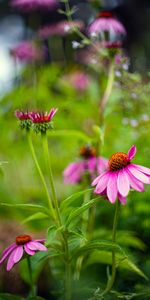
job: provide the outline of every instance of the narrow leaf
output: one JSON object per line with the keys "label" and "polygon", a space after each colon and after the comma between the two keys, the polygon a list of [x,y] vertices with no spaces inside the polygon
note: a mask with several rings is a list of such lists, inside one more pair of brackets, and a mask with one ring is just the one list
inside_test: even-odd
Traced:
{"label": "narrow leaf", "polygon": [[63,210],[67,208],[69,206],[74,206],[74,203],[76,203],[76,200],[86,193],[86,192],[91,191],[93,190],[91,189],[88,189],[81,191],[73,194],[65,199],[61,202],[60,209]]}
{"label": "narrow leaf", "polygon": [[40,212],[33,214],[22,221],[22,224],[24,224],[31,221],[36,220],[44,219],[48,219],[49,217],[47,214]]}

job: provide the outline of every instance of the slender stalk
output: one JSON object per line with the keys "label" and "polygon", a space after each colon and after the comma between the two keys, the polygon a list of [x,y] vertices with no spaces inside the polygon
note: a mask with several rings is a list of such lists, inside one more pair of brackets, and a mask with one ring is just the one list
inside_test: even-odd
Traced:
{"label": "slender stalk", "polygon": [[71,300],[71,294],[72,296],[71,287],[71,266],[69,254],[68,241],[66,237],[64,235],[65,247],[65,300]]}
{"label": "slender stalk", "polygon": [[59,227],[60,225],[60,228],[62,224],[61,223],[61,219],[59,209],[58,201],[57,197],[54,183],[52,170],[50,156],[49,150],[48,143],[47,135],[46,134],[42,134],[43,147],[44,153],[45,162],[48,169],[48,173],[51,187],[53,201],[56,212],[58,224]]}
{"label": "slender stalk", "polygon": [[100,123],[102,127],[103,124],[104,112],[110,96],[111,94],[112,89],[114,80],[114,62],[112,58],[112,62],[111,60],[108,73],[108,78],[106,88],[100,102]]}
{"label": "slender stalk", "polygon": [[36,285],[35,287],[32,274],[32,270],[30,256],[28,256],[27,259],[28,269],[29,273],[30,285],[31,291],[31,295],[32,297],[36,296]]}
{"label": "slender stalk", "polygon": [[52,216],[55,221],[55,214],[52,203],[50,195],[46,184],[45,179],[39,164],[38,160],[36,156],[35,150],[33,145],[31,137],[30,132],[28,132],[28,141],[29,145],[32,155],[34,161],[38,171],[40,177],[44,187],[48,202],[49,210],[50,208],[50,213]]}
{"label": "slender stalk", "polygon": [[[112,272],[111,276],[108,277],[108,281],[105,289],[102,293],[101,296],[105,295],[106,294],[110,291],[113,286],[115,280],[116,272],[116,257],[115,250],[112,250]],[[120,204],[118,200],[117,199],[115,213],[114,218],[112,234],[112,242],[116,243],[116,233],[118,220],[120,208]]]}

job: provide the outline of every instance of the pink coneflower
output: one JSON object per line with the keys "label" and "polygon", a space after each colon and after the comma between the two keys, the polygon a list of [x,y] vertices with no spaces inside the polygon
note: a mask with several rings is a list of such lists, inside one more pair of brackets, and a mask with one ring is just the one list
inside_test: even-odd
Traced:
{"label": "pink coneflower", "polygon": [[42,244],[46,241],[43,239],[32,239],[31,236],[27,235],[20,235],[22,236],[17,236],[16,239],[15,243],[14,243],[7,248],[6,248],[2,254],[2,257],[0,261],[0,266],[8,257],[7,266],[7,271],[10,271],[14,265],[15,264],[21,260],[25,252],[27,255],[32,256],[38,251],[45,251],[49,250]]}
{"label": "pink coneflower", "polygon": [[78,71],[73,72],[69,74],[63,76],[62,81],[63,81],[69,85],[71,85],[76,91],[80,93],[81,92],[83,92],[88,89],[88,88],[90,84],[91,79],[88,74],[87,74],[82,71],[78,70]]}
{"label": "pink coneflower", "polygon": [[80,151],[80,154],[82,158],[78,162],[74,162],[70,164],[69,165],[64,171],[63,173],[64,177],[64,182],[67,184],[75,184],[80,182],[85,174],[89,174],[91,179],[93,179],[96,175],[97,173],[101,173],[105,171],[108,163],[108,162],[105,158],[101,157],[96,157],[96,152],[94,148],[90,146],[84,146],[86,147],[82,147]]}
{"label": "pink coneflower", "polygon": [[45,26],[39,30],[39,34],[38,32],[40,38],[45,39],[50,38],[48,37],[56,35],[60,36],[63,36],[68,35],[74,32],[74,28],[77,28],[81,30],[84,28],[84,23],[81,21],[76,20],[74,21],[62,21]]}
{"label": "pink coneflower", "polygon": [[33,127],[36,132],[38,132],[45,133],[47,129],[53,128],[52,127],[52,119],[56,113],[58,109],[56,108],[52,108],[49,113],[45,112],[46,113],[31,112],[30,111],[29,116],[31,120],[32,121],[34,126]]}
{"label": "pink coneflower", "polygon": [[126,204],[126,198],[130,190],[133,189],[140,192],[144,192],[144,184],[150,184],[150,169],[142,166],[131,163],[131,159],[135,156],[136,152],[136,147],[134,145],[129,149],[128,154],[121,152],[113,154],[109,160],[108,165],[108,170],[99,176],[93,181],[92,185],[95,186],[96,184],[95,193],[102,195],[107,195],[108,199],[111,203],[115,203],[117,196],[122,204]]}
{"label": "pink coneflower", "polygon": [[11,5],[12,7],[16,8],[25,12],[28,12],[40,9],[56,9],[59,5],[59,1],[57,0],[12,0]]}
{"label": "pink coneflower", "polygon": [[33,61],[37,61],[41,60],[44,55],[43,51],[36,46],[33,42],[29,41],[23,41],[17,46],[11,49],[10,50],[10,55],[15,59],[17,59],[23,62],[28,63],[32,62]]}
{"label": "pink coneflower", "polygon": [[18,110],[15,112],[15,115],[17,118],[19,120],[21,129],[24,129],[29,130],[32,124],[32,121],[31,121],[29,112],[25,112]]}
{"label": "pink coneflower", "polygon": [[109,40],[111,34],[120,35],[125,35],[126,33],[126,31],[124,27],[120,21],[115,18],[111,12],[101,12],[96,20],[93,21],[90,25],[88,29],[88,32],[91,37],[96,37],[100,35],[100,36],[104,33],[108,33],[109,35]]}

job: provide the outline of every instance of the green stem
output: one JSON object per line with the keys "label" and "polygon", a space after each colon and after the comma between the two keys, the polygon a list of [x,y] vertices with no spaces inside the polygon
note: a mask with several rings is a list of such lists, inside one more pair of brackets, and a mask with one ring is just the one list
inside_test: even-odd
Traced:
{"label": "green stem", "polygon": [[113,58],[110,64],[108,74],[108,78],[106,88],[100,102],[100,122],[101,126],[103,125],[104,113],[105,109],[111,93],[113,85],[114,79],[114,63]]}
{"label": "green stem", "polygon": [[48,173],[51,187],[53,201],[56,212],[58,225],[60,227],[62,226],[60,214],[59,209],[58,201],[57,197],[54,183],[52,170],[50,156],[49,150],[48,143],[47,135],[46,134],[42,134],[43,147],[45,160],[46,165],[48,169]]}
{"label": "green stem", "polygon": [[32,274],[32,270],[30,256],[28,256],[27,259],[28,269],[29,273],[30,285],[31,291],[31,295],[32,297],[36,296],[36,285],[35,287]]}
{"label": "green stem", "polygon": [[67,238],[64,237],[65,245],[65,253],[66,251],[65,256],[65,300],[71,300],[71,293],[72,295],[71,290],[71,267],[69,253],[68,243]]}
{"label": "green stem", "polygon": [[28,141],[29,145],[32,155],[34,161],[38,171],[40,177],[44,187],[48,201],[48,205],[50,210],[50,213],[54,220],[55,218],[55,214],[52,203],[50,195],[46,184],[45,179],[37,159],[34,147],[32,141],[31,136],[29,131],[28,134]]}
{"label": "green stem", "polygon": [[[116,259],[115,250],[112,250],[112,272],[111,276],[108,277],[108,280],[107,285],[105,289],[102,293],[101,296],[105,295],[106,294],[110,291],[113,286],[115,280],[116,274]],[[119,213],[120,209],[120,205],[119,200],[117,200],[116,205],[115,213],[114,218],[112,234],[112,242],[115,243],[116,241],[116,233],[118,221]]]}

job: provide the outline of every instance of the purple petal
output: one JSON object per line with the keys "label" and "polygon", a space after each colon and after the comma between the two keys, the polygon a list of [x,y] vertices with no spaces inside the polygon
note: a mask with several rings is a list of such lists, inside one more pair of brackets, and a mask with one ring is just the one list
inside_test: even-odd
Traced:
{"label": "purple petal", "polygon": [[115,172],[113,175],[113,173],[109,175],[109,180],[107,186],[107,194],[108,198],[111,203],[115,203],[117,196],[118,191],[117,190],[117,175]]}
{"label": "purple petal", "polygon": [[23,254],[23,246],[22,245],[20,245],[18,246],[17,247],[13,252],[14,254],[13,258],[15,264],[16,263],[22,258]]}
{"label": "purple petal", "polygon": [[137,165],[134,164],[130,164],[133,166],[135,166],[133,167],[140,171],[146,174],[146,175],[150,175],[150,169],[146,167],[139,165],[135,164]]}
{"label": "purple petal", "polygon": [[118,193],[118,198],[123,206],[124,205],[126,204],[126,197],[124,197]]}
{"label": "purple petal", "polygon": [[47,251],[47,248],[42,244],[36,241],[31,241],[27,243],[27,247],[31,250],[36,251],[36,250],[43,251]]}
{"label": "purple petal", "polygon": [[132,188],[137,191],[142,192],[144,191],[144,186],[142,182],[141,182],[137,179],[127,170],[128,174],[129,181],[131,188]]}
{"label": "purple petal", "polygon": [[11,254],[10,254],[7,264],[7,269],[6,267],[7,271],[10,271],[14,265],[15,264],[14,259],[14,254],[16,250],[15,248]]}
{"label": "purple petal", "polygon": [[98,183],[96,187],[95,192],[99,194],[104,191],[107,185],[109,178],[109,174],[110,176],[111,172],[107,172],[103,174],[102,174],[100,178],[99,179]]}
{"label": "purple petal", "polygon": [[0,261],[0,264],[2,264],[2,263],[14,249],[17,247],[16,243],[13,244],[6,248],[2,254],[2,257]]}
{"label": "purple petal", "polygon": [[31,256],[35,254],[35,251],[29,249],[26,243],[24,246],[25,251],[28,255],[32,255]]}
{"label": "purple petal", "polygon": [[140,171],[137,170],[134,166],[135,165],[130,164],[132,165],[129,165],[126,167],[133,176],[139,180],[139,181],[144,183],[147,184],[149,183],[149,178],[144,174]]}
{"label": "purple petal", "polygon": [[119,193],[124,197],[126,197],[128,195],[130,187],[129,182],[128,175],[126,171],[124,170],[126,169],[123,169],[119,171],[118,174],[117,185]]}
{"label": "purple petal", "polygon": [[129,149],[128,154],[128,156],[130,160],[134,157],[137,151],[136,146],[134,145]]}
{"label": "purple petal", "polygon": [[54,116],[58,110],[57,108],[55,109],[56,108],[52,108],[49,113],[48,118],[49,116],[49,121],[51,121],[51,120]]}

